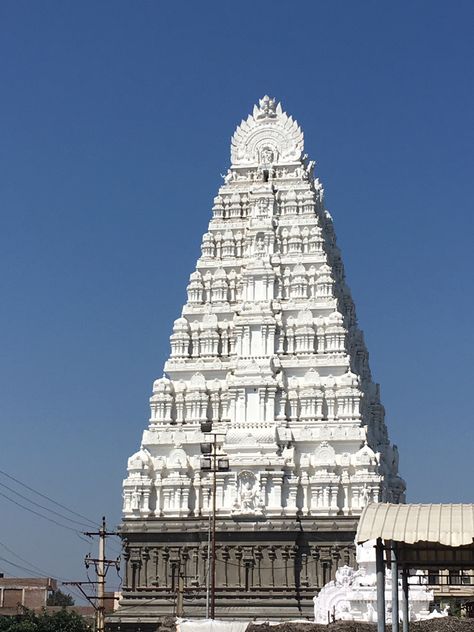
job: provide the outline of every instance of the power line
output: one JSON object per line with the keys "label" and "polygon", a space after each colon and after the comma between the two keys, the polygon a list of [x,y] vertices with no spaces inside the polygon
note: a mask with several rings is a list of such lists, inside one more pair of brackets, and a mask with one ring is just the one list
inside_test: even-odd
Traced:
{"label": "power line", "polygon": [[1,561],[19,569],[25,571],[31,575],[32,574],[37,571],[32,571],[32,570],[17,564],[5,558],[1,557],[0,558]]}
{"label": "power line", "polygon": [[0,481],[0,485],[21,498],[34,505],[65,520],[78,524],[81,526],[87,526],[84,522],[80,522],[74,519],[64,515],[33,500],[1,482]]}
{"label": "power line", "polygon": [[97,526],[95,522],[89,518],[83,515],[56,501],[45,494],[36,490],[13,476],[4,471],[0,469],[0,474],[10,479],[34,493],[47,500],[57,506],[65,510],[74,515],[83,519],[91,525]]}
{"label": "power line", "polygon": [[52,577],[54,579],[61,579],[51,574],[47,573],[43,571],[33,570],[30,568],[25,567],[0,556],[0,560],[3,562],[28,573],[31,575],[37,574],[39,571],[43,575],[48,577]]}
{"label": "power line", "polygon": [[[19,559],[20,561],[24,562],[30,566],[35,571],[47,576],[56,578],[61,580],[64,578],[56,577],[55,575],[48,572],[33,564],[15,552],[2,542],[0,540],[0,546],[2,547],[12,555]],[[8,562],[5,558],[1,558],[3,559]]]}
{"label": "power line", "polygon": [[[110,542],[107,545],[108,549],[117,554],[119,558],[122,554],[122,548],[117,546]],[[92,537],[88,532],[87,534],[91,538],[90,542],[90,546],[89,555],[91,555],[92,551],[93,538]],[[118,534],[113,533],[109,535],[114,536],[120,537],[116,535]]]}
{"label": "power line", "polygon": [[[29,571],[31,574],[35,573],[39,573],[44,576],[50,577],[62,581],[67,581],[66,579],[54,573],[49,572],[44,569],[37,566],[21,556],[2,542],[0,540],[0,546],[2,547],[12,555],[17,558],[21,561],[26,563],[32,569]],[[14,564],[7,559],[2,557],[1,559],[10,564]],[[24,570],[29,570],[24,567],[20,567]]]}
{"label": "power line", "polygon": [[[108,549],[117,554],[117,556],[121,556],[123,551],[121,545],[120,547],[111,542],[110,541],[107,545]],[[94,535],[94,533],[87,532],[83,532],[83,533],[91,538],[91,540]],[[109,535],[113,537],[121,537],[116,533],[110,533]],[[91,542],[91,546],[92,548],[92,544]]]}
{"label": "power line", "polygon": [[[31,568],[28,568],[11,561],[3,557],[0,557],[0,560],[33,576],[37,575],[38,572],[40,572],[42,576],[49,577],[56,580],[63,582],[67,581],[66,579],[58,575],[47,572],[43,569],[41,569],[32,564],[20,556],[4,544],[0,542],[1,547],[2,546],[13,555],[22,561],[26,562]],[[75,594],[74,595],[82,600],[83,596],[76,590],[72,586],[68,589]]]}
{"label": "power line", "polygon": [[88,540],[81,535],[80,531],[72,527],[63,524],[52,518],[50,518],[30,508],[25,506],[13,499],[8,496],[2,492],[0,492],[0,495],[14,504],[42,518],[63,528],[73,532],[82,540],[88,543]]}
{"label": "power line", "polygon": [[0,556],[0,560],[10,565],[26,572],[32,575],[36,575],[39,571],[43,576],[58,580],[63,582],[63,578],[50,573],[45,572],[45,571],[40,569],[34,570],[32,568],[28,568],[11,561],[6,558]]}
{"label": "power line", "polygon": [[[88,523],[88,526],[92,525],[95,527],[97,523],[91,519],[76,511],[75,511],[33,488],[15,477],[0,469],[0,475],[3,475],[32,492],[74,515],[83,519]],[[12,488],[0,482],[0,485],[32,504],[67,521],[77,524],[83,527],[87,526],[84,522],[80,522],[53,510],[53,509],[44,506],[29,498]],[[111,549],[120,555],[122,551],[121,548],[109,545]],[[15,502],[8,497],[4,496],[12,502]],[[71,529],[71,527],[61,526]],[[22,505],[16,502],[20,507]],[[28,510],[28,508],[22,507]]]}

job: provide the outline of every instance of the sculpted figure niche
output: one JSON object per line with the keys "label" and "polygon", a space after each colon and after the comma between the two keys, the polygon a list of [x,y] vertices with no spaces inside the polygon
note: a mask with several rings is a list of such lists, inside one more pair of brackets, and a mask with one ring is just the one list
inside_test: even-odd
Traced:
{"label": "sculpted figure niche", "polygon": [[264,508],[260,495],[256,478],[252,472],[248,471],[243,471],[238,475],[237,493],[237,497],[233,507],[232,515],[262,515]]}
{"label": "sculpted figure niche", "polygon": [[274,160],[274,152],[268,147],[264,147],[260,153],[260,162],[262,166],[269,166],[273,164]]}

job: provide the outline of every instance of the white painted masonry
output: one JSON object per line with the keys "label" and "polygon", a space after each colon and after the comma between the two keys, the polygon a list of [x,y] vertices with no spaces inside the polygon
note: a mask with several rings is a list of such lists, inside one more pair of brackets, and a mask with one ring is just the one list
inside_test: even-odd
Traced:
{"label": "white painted masonry", "polygon": [[304,154],[302,129],[273,99],[265,96],[237,129],[232,139],[231,164],[214,204],[208,231],[202,238],[202,254],[187,286],[188,300],[173,327],[170,356],[163,377],[154,381],[150,417],[140,450],[128,459],[128,476],[123,483],[124,518],[177,517],[208,515],[211,476],[200,471],[200,421],[211,420],[215,428],[226,432],[220,444],[230,458],[230,471],[217,474],[217,505],[219,516],[235,516],[358,515],[368,501],[403,502],[405,485],[398,475],[398,450],[389,443],[378,386],[372,382],[363,335],[357,324],[354,305],[348,289],[330,215],[324,206],[322,185],[313,174],[315,163]]}

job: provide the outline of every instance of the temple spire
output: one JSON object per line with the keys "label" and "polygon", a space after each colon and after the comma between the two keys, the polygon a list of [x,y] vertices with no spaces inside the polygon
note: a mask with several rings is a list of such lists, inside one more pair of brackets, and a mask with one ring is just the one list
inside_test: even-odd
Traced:
{"label": "temple spire", "polygon": [[223,516],[288,514],[356,515],[368,501],[403,500],[404,484],[397,474],[398,455],[388,441],[378,388],[371,380],[366,347],[356,321],[354,304],[346,286],[340,252],[336,245],[331,217],[324,207],[322,186],[314,175],[314,164],[304,153],[304,134],[296,121],[285,113],[277,100],[265,95],[236,129],[231,141],[231,165],[214,201],[210,223],[202,241],[202,252],[187,286],[188,299],[173,327],[170,356],[165,366],[166,375],[154,382],[149,425],[143,436],[142,449],[129,460],[129,475],[124,484],[124,517],[165,516],[183,517],[209,511],[203,491],[211,482],[199,469],[199,423],[209,419],[222,430],[222,446],[230,456],[231,471],[219,480],[218,509]]}

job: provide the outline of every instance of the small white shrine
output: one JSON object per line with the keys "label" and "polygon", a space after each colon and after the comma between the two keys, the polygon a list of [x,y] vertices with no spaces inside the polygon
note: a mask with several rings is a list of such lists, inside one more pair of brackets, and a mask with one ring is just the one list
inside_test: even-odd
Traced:
{"label": "small white shrine", "polygon": [[[326,584],[314,599],[314,614],[316,623],[325,624],[338,620],[369,622],[377,622],[376,558],[375,553],[375,541],[369,541],[357,546],[356,558],[358,569],[347,566],[340,567],[336,572],[335,579]],[[409,580],[410,586],[409,609],[410,620],[421,620],[445,615],[437,614],[430,614],[429,607],[434,598],[433,591],[428,589],[423,572],[419,571],[420,576]],[[385,602],[386,622],[391,624],[392,572],[387,569],[385,585]],[[401,579],[399,579],[399,600],[402,601],[402,592]]]}

